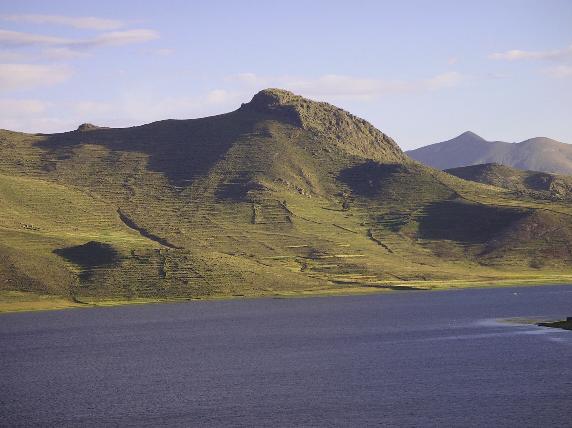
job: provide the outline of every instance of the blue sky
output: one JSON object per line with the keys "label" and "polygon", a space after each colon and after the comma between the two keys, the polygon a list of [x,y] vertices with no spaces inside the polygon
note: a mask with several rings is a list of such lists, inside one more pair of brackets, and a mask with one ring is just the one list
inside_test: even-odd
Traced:
{"label": "blue sky", "polygon": [[168,118],[192,118],[232,111],[265,87],[281,87],[314,99],[328,101],[366,119],[395,139],[405,150],[448,139],[469,129],[490,140],[518,141],[541,135],[572,144],[572,1],[386,1],[149,1],[14,1],[0,0],[0,128],[34,132],[53,132],[74,129],[84,121],[106,126],[130,126]]}

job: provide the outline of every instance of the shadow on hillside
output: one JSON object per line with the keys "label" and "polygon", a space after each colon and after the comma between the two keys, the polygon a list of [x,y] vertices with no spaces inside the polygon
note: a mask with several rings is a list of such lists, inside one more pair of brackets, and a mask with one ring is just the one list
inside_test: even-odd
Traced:
{"label": "shadow on hillside", "polygon": [[91,270],[98,267],[114,265],[119,262],[120,257],[116,250],[111,245],[95,241],[91,241],[81,245],[56,249],[52,252],[83,268],[79,278],[86,279],[91,275]]}
{"label": "shadow on hillside", "polygon": [[[102,146],[114,152],[103,159],[111,170],[123,168],[121,152],[143,153],[149,156],[147,169],[162,173],[174,184],[187,184],[195,178],[208,172],[225,154],[238,139],[252,132],[258,113],[240,110],[222,115],[192,120],[167,120],[130,128],[92,128],[65,133],[48,135],[38,146],[46,150],[44,158],[44,167],[48,170],[60,161],[73,162],[76,148],[86,145]],[[76,163],[80,169],[82,163],[79,159]]]}
{"label": "shadow on hillside", "polygon": [[424,214],[419,220],[418,236],[423,239],[436,240],[449,240],[477,244],[484,243],[495,237],[505,228],[528,215],[526,211],[508,208],[502,208],[465,202],[457,200],[446,200],[429,204],[424,210]]}
{"label": "shadow on hillside", "polygon": [[542,191],[549,191],[551,183],[555,180],[554,176],[547,173],[540,172],[534,173],[527,176],[524,180],[525,186],[533,190]]}
{"label": "shadow on hillside", "polygon": [[408,168],[401,164],[381,164],[373,161],[369,161],[359,165],[348,168],[344,170],[339,174],[338,179],[349,186],[354,194],[359,196],[370,197],[378,195],[382,190],[384,182],[392,176],[396,174],[405,173],[409,172]]}

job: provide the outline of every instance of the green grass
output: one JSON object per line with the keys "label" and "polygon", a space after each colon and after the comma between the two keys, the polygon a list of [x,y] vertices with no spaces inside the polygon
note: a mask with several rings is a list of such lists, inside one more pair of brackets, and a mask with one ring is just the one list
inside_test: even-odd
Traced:
{"label": "green grass", "polygon": [[235,112],[209,118],[185,121],[165,121],[128,129],[95,129],[43,136],[0,132],[0,214],[0,290],[29,292],[85,302],[137,302],[237,296],[279,296],[378,292],[398,287],[429,289],[483,285],[564,282],[571,278],[572,204],[516,195],[506,189],[466,181],[407,160],[392,140],[360,119],[325,103],[316,103],[278,91],[269,91]]}
{"label": "green grass", "polygon": [[494,186],[507,189],[517,193],[521,197],[527,197],[531,199],[543,199],[549,201],[572,201],[572,177],[558,175],[535,171],[525,171],[498,164],[481,164],[469,166],[449,169],[445,172],[464,179]]}
{"label": "green grass", "polygon": [[[541,278],[518,278],[490,281],[473,281],[455,280],[439,282],[428,282],[388,283],[378,286],[342,286],[318,288],[312,288],[305,290],[287,290],[270,292],[260,292],[253,294],[239,294],[231,295],[225,294],[205,296],[169,298],[133,298],[129,299],[113,298],[87,298],[81,301],[57,296],[17,291],[0,291],[0,313],[24,312],[103,307],[109,307],[161,303],[174,303],[195,300],[229,300],[263,298],[280,298],[284,299],[299,298],[349,296],[393,293],[397,291],[414,293],[418,291],[443,291],[455,289],[478,288],[489,288],[535,286],[570,284],[572,280],[572,276],[555,275]],[[554,327],[569,329],[569,323],[565,321],[544,324],[555,324]]]}

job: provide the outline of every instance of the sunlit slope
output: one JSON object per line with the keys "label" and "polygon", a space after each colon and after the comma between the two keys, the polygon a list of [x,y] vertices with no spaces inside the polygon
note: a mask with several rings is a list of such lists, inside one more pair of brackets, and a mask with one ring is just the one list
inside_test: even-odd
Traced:
{"label": "sunlit slope", "polygon": [[2,261],[0,266],[1,286],[5,288],[15,288],[35,291],[68,294],[76,281],[76,275],[81,272],[73,263],[69,263],[52,251],[62,248],[85,244],[92,241],[112,245],[118,253],[127,252],[136,248],[151,248],[158,246],[123,224],[112,206],[99,199],[91,197],[84,193],[62,185],[24,177],[0,175],[0,228]]}
{"label": "sunlit slope", "polygon": [[[155,297],[170,298],[215,295],[250,295],[367,287],[388,287],[410,283],[417,285],[449,280],[484,281],[511,278],[557,277],[570,274],[569,238],[556,229],[570,227],[570,205],[516,196],[511,191],[469,182],[422,166],[408,159],[391,139],[366,122],[329,104],[310,101],[282,90],[264,90],[235,112],[202,119],[158,122],[134,128],[110,129],[87,126],[65,134],[37,135],[1,132],[0,143],[4,156],[0,163],[4,183],[1,198],[3,230],[10,238],[3,241],[2,254],[12,260],[12,254],[29,255],[35,266],[49,265],[70,280],[60,281],[60,288],[44,287],[48,292],[73,295],[78,299]],[[20,279],[17,286],[4,280],[2,288],[23,289],[25,281]],[[18,271],[28,274],[25,266]]]}

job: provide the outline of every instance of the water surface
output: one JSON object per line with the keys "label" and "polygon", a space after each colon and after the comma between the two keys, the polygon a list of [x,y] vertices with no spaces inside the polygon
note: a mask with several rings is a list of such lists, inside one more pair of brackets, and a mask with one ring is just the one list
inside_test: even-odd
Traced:
{"label": "water surface", "polygon": [[499,321],[513,317],[558,319],[572,314],[572,285],[517,288],[477,289],[441,292],[404,292],[382,295],[296,299],[263,299],[180,303],[0,315],[0,425],[5,426],[198,426],[508,426],[523,427],[572,426],[572,332]]}

